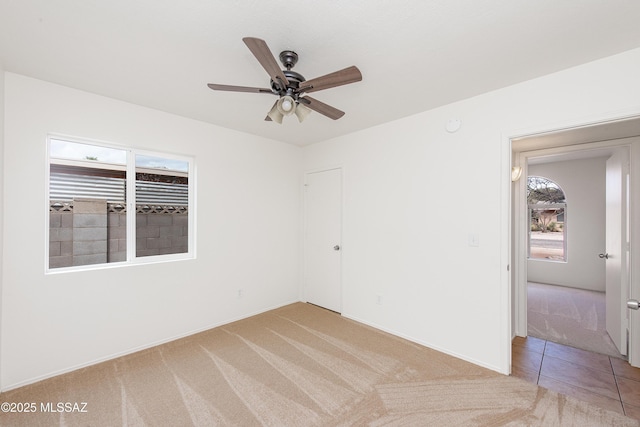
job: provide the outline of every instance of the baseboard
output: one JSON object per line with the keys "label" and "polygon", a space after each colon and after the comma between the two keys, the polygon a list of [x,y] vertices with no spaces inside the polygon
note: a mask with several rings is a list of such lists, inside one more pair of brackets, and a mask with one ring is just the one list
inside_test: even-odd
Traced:
{"label": "baseboard", "polygon": [[342,313],[342,316],[352,320],[401,338],[448,355],[468,362],[481,367],[486,368],[504,375],[507,375],[502,370],[495,366],[490,365],[472,358],[456,353],[433,344],[398,332],[381,326],[371,322],[369,322],[348,314]]}
{"label": "baseboard", "polygon": [[114,353],[110,355],[67,368],[42,375],[1,388],[0,392],[5,392],[35,383],[41,381],[81,369],[131,354],[193,335],[218,327],[222,326],[260,314],[298,302],[299,300],[292,301],[283,303],[278,305],[263,309],[244,315],[228,319],[224,321],[187,332],[186,333],[149,343],[120,352]]}

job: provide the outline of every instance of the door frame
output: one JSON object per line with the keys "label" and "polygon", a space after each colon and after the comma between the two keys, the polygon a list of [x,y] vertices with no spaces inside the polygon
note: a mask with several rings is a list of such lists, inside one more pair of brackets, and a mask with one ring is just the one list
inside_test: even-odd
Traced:
{"label": "door frame", "polygon": [[325,172],[335,170],[340,170],[340,189],[341,193],[340,202],[340,248],[340,259],[341,257],[339,279],[340,277],[340,294],[339,298],[340,302],[340,315],[344,310],[344,275],[343,262],[344,238],[345,192],[344,190],[345,186],[344,182],[345,172],[342,164],[337,165],[307,170],[303,172],[302,201],[302,220],[301,225],[302,229],[301,238],[301,249],[302,256],[301,260],[302,266],[301,271],[299,295],[300,295],[300,301],[307,302],[306,281],[307,268],[306,257],[306,245],[307,241],[306,237],[307,217],[307,204],[306,195],[307,177],[311,174]]}
{"label": "door frame", "polygon": [[[526,180],[522,179],[528,175],[527,166],[527,153],[534,151],[540,152],[546,150],[548,154],[579,150],[629,145],[630,198],[629,215],[630,240],[629,285],[631,298],[640,299],[640,250],[632,250],[640,245],[640,143],[626,141],[620,142],[625,136],[617,137],[614,142],[611,138],[596,142],[581,142],[560,143],[552,138],[545,144],[534,145],[518,144],[519,140],[601,125],[614,127],[617,122],[640,119],[640,108],[623,115],[608,116],[595,120],[574,121],[563,126],[544,127],[522,131],[503,132],[503,140],[509,152],[502,155],[509,167],[504,173],[509,175],[507,183],[503,187],[503,198],[506,202],[503,207],[507,220],[507,231],[503,231],[508,246],[507,265],[509,286],[507,291],[511,332],[510,341],[516,336],[527,337],[526,290],[527,275],[526,256],[526,230],[524,226],[526,213],[522,203],[526,193]],[[629,309],[629,363],[633,366],[640,367],[640,313]],[[522,167],[522,174],[520,179],[512,184],[509,172],[513,166]],[[509,346],[507,361],[511,364],[511,351]]]}

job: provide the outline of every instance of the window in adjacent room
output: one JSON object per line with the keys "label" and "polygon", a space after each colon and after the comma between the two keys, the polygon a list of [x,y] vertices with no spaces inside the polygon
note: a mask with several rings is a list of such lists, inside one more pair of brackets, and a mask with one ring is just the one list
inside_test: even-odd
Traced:
{"label": "window in adjacent room", "polygon": [[566,215],[567,205],[565,195],[560,186],[553,181],[544,177],[534,176],[529,176],[527,182],[527,197],[529,217],[529,234],[528,255],[529,259],[556,261],[566,261],[567,257],[566,232],[567,226]]}
{"label": "window in adjacent room", "polygon": [[143,260],[169,260],[193,257],[193,216],[190,208],[192,203],[192,177],[193,163],[191,159],[167,154],[143,152],[132,149],[51,137],[49,141],[49,194],[47,203],[49,224],[48,243],[48,270],[116,263],[139,262]]}

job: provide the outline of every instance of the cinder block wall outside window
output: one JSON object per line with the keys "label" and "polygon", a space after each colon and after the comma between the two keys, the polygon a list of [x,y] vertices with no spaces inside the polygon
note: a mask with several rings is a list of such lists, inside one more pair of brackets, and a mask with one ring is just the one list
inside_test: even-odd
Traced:
{"label": "cinder block wall outside window", "polygon": [[[126,261],[126,214],[125,210],[118,210],[104,201],[83,199],[81,203],[52,204],[50,212],[49,268],[56,268],[90,264],[108,263]],[[136,212],[136,242],[137,256],[147,256],[188,252],[188,217],[186,208],[175,214],[162,210],[146,213]],[[76,211],[79,206],[90,207],[91,213]]]}

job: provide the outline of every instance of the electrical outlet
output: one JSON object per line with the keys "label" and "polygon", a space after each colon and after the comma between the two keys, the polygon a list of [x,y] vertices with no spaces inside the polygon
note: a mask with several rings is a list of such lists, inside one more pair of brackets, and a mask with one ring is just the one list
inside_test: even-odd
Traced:
{"label": "electrical outlet", "polygon": [[244,293],[243,289],[238,289],[237,293],[237,297],[240,298],[242,298],[244,294]]}

